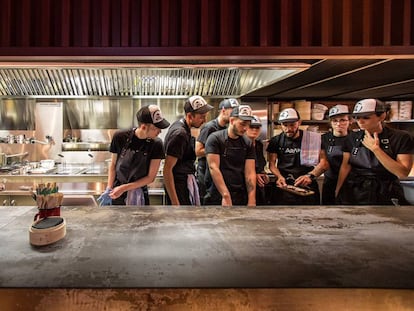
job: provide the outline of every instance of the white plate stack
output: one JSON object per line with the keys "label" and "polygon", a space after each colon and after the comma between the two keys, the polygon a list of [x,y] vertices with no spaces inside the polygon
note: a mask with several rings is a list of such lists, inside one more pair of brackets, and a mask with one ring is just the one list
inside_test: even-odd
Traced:
{"label": "white plate stack", "polygon": [[399,120],[408,120],[412,119],[412,101],[400,101],[399,104]]}
{"label": "white plate stack", "polygon": [[328,107],[322,104],[314,103],[316,104],[313,104],[311,115],[312,116],[312,120],[324,120],[326,111],[328,110]]}

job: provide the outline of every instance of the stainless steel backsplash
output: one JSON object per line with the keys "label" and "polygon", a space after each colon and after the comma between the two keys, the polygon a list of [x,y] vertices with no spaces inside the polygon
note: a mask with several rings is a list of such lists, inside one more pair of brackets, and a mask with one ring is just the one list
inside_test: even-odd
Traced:
{"label": "stainless steel backsplash", "polygon": [[[143,98],[139,99],[125,98],[117,98],[113,99],[103,98],[96,99],[88,98],[86,99],[0,99],[0,138],[10,135],[19,135],[23,134],[27,137],[33,137],[41,141],[45,139],[44,135],[52,135],[55,139],[55,147],[39,144],[14,144],[0,143],[0,152],[10,154],[24,152],[29,152],[28,160],[33,161],[49,158],[60,160],[64,159],[67,163],[76,162],[88,162],[92,160],[98,162],[108,159],[110,155],[108,151],[68,151],[62,150],[62,143],[65,141],[109,143],[115,131],[119,129],[127,129],[137,125],[136,113],[143,105],[156,104],[160,107],[164,117],[172,123],[184,115],[183,107],[185,98]],[[56,116],[43,112],[41,116],[36,117],[36,105],[41,102],[56,103],[62,103],[62,123],[56,123],[55,129],[50,130],[53,120]],[[249,102],[254,112],[260,116],[264,124],[262,137],[266,137],[267,111],[265,100],[258,100]],[[221,98],[207,99],[216,108],[209,116],[209,120],[217,116],[219,103]],[[167,130],[163,130],[160,136],[161,140],[165,137]],[[193,135],[197,136],[199,130],[194,128]],[[54,133],[45,133],[45,127],[49,131]]]}

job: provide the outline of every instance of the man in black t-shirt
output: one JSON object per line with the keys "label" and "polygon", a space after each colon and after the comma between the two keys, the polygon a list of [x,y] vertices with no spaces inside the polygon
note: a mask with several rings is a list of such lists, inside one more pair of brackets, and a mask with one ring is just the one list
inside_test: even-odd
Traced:
{"label": "man in black t-shirt", "polygon": [[[276,178],[276,188],[272,196],[271,203],[277,205],[312,205],[320,203],[320,194],[316,178],[317,173],[315,171],[316,167],[319,162],[320,148],[320,134],[303,131],[299,129],[301,122],[299,114],[294,108],[285,108],[279,115],[278,121],[281,125],[282,133],[271,138],[267,147],[269,168]],[[288,185],[306,188],[315,192],[311,195],[303,196],[286,191]],[[303,143],[304,135],[311,137],[316,137],[308,140],[316,140],[310,142],[306,148]],[[313,164],[304,157],[305,152],[314,154]]]}
{"label": "man in black t-shirt", "polygon": [[107,189],[97,200],[103,205],[149,205],[149,198],[147,189],[147,185],[155,180],[161,160],[165,158],[164,148],[161,139],[157,137],[161,133],[161,129],[167,128],[170,124],[167,120],[163,118],[159,107],[155,105],[149,105],[141,108],[136,114],[138,123],[138,127],[133,129],[117,131],[114,135],[110,146],[111,160],[108,171],[108,176]]}
{"label": "man in black t-shirt", "polygon": [[210,105],[208,105],[204,98],[200,96],[191,96],[185,103],[184,108],[185,116],[171,125],[164,140],[164,144],[166,152],[166,156],[163,173],[164,177],[164,184],[167,195],[167,204],[174,205],[200,205],[200,200],[198,188],[195,176],[195,161],[196,157],[195,150],[195,139],[191,134],[191,127],[198,128],[206,121],[207,113],[214,108]]}
{"label": "man in black t-shirt", "polygon": [[241,105],[233,109],[230,118],[229,128],[214,132],[208,137],[205,148],[209,168],[208,173],[212,176],[213,183],[207,190],[204,200],[205,205],[219,205],[226,206],[241,205],[256,206],[256,183],[255,160],[255,150],[253,145],[249,138],[244,135],[253,118],[251,108],[247,105]]}
{"label": "man in black t-shirt", "polygon": [[200,198],[202,199],[206,193],[206,186],[211,185],[212,181],[210,180],[205,180],[206,173],[207,167],[207,163],[205,153],[205,146],[208,136],[212,133],[216,131],[221,130],[226,128],[229,122],[230,115],[233,108],[239,105],[238,100],[231,98],[222,100],[219,105],[219,113],[218,117],[208,122],[201,127],[200,132],[197,138],[195,151],[198,158],[197,165],[197,181],[199,188]]}

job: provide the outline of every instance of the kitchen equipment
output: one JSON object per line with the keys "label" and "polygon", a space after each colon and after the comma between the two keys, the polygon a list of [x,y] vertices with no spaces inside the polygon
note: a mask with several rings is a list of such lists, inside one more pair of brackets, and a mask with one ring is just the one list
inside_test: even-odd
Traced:
{"label": "kitchen equipment", "polygon": [[0,153],[0,165],[1,167],[6,165],[7,164],[7,160],[6,155],[5,153]]}
{"label": "kitchen equipment", "polygon": [[40,161],[40,165],[41,167],[46,169],[50,169],[54,168],[55,164],[55,161],[51,159],[45,159],[47,160],[42,160]]}
{"label": "kitchen equipment", "polygon": [[403,188],[405,198],[409,203],[414,205],[414,176],[410,177],[409,177],[402,179],[400,179],[400,183]]}
{"label": "kitchen equipment", "polygon": [[29,236],[30,244],[37,246],[42,246],[51,244],[56,242],[60,240],[65,237],[66,233],[66,223],[64,218],[59,217],[55,216],[50,216],[52,217],[41,218],[33,223],[29,229]]}
{"label": "kitchen equipment", "polygon": [[306,196],[313,195],[314,193],[314,191],[296,186],[290,185],[288,185],[284,187],[278,187],[281,189],[288,192],[301,196]]}

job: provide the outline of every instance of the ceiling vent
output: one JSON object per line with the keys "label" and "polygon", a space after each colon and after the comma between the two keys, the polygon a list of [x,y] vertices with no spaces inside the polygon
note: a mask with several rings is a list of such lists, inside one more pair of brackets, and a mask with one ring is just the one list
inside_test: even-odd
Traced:
{"label": "ceiling vent", "polygon": [[176,97],[198,95],[209,97],[238,97],[276,82],[308,67],[308,64],[290,64],[272,65],[266,64],[266,68],[257,68],[253,65],[246,66],[234,65],[230,67],[210,65],[210,67],[190,66],[182,68],[157,68],[127,67],[113,66],[99,67],[95,66],[89,67],[61,67],[57,66],[41,67],[10,68],[0,67],[0,97],[74,97],[95,96],[124,97]]}

